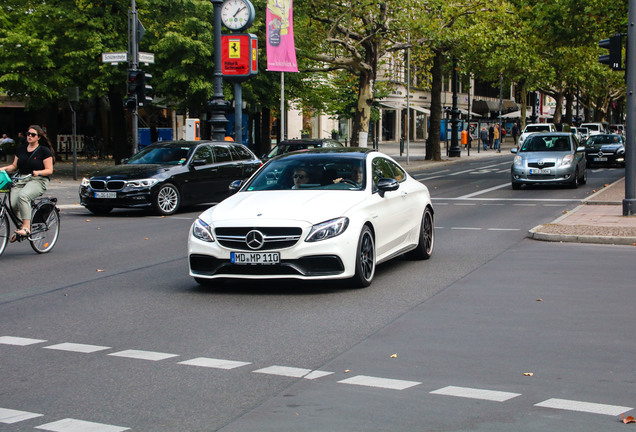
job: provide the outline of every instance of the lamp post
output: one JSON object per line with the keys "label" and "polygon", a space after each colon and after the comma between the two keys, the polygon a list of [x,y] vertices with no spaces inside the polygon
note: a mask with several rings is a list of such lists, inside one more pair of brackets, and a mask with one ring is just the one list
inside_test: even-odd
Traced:
{"label": "lamp post", "polygon": [[451,145],[449,151],[449,157],[461,157],[461,151],[458,140],[457,125],[459,121],[458,116],[459,112],[457,103],[458,81],[458,77],[457,58],[453,58],[452,92],[453,92],[452,100],[451,121]]}
{"label": "lamp post", "polygon": [[636,37],[636,31],[634,23],[636,19],[636,0],[629,0],[628,34],[626,51],[627,55],[626,62],[626,126],[625,194],[625,198],[623,201],[623,216],[632,216],[636,215],[636,120],[636,70],[634,66],[636,63],[635,41]]}
{"label": "lamp post", "polygon": [[212,140],[219,141],[223,141],[226,134],[226,125],[228,121],[225,113],[230,103],[224,100],[223,89],[223,77],[221,65],[222,61],[222,44],[221,46],[222,31],[221,8],[223,4],[223,0],[210,0],[214,8],[214,20],[213,24],[214,42],[214,76],[213,87],[214,91],[212,100],[206,104],[210,112],[210,117],[208,121],[210,127]]}

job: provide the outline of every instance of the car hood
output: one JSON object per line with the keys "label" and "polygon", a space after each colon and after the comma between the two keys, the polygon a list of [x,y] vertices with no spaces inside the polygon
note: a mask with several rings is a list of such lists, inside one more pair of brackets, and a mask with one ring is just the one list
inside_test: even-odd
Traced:
{"label": "car hood", "polygon": [[624,147],[623,145],[619,143],[620,144],[595,144],[587,146],[587,148],[597,150],[601,150],[611,152],[615,152],[620,149]]}
{"label": "car hood", "polygon": [[157,164],[124,164],[106,168],[95,172],[91,178],[111,177],[113,179],[141,179],[159,176],[163,173],[170,170],[171,167]]}
{"label": "car hood", "polygon": [[348,210],[363,200],[366,195],[364,191],[301,191],[293,190],[270,192],[265,191],[253,192],[240,192],[224,200],[201,215],[203,220],[217,224],[234,224],[240,221],[248,223],[255,223],[248,221],[287,220],[301,221],[314,224],[345,215]]}

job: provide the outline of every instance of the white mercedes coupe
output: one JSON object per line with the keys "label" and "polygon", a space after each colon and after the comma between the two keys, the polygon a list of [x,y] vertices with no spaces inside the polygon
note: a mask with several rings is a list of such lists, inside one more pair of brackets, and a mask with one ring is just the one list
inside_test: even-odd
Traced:
{"label": "white mercedes coupe", "polygon": [[388,156],[368,148],[330,148],[295,152],[274,158],[264,165],[249,180],[233,182],[231,187],[236,193],[202,213],[190,228],[188,244],[189,273],[199,284],[212,285],[215,279],[291,279],[314,280],[347,279],[357,288],[371,285],[378,264],[404,254],[413,259],[428,259],[432,255],[434,243],[434,213],[428,188],[411,177],[398,163]]}

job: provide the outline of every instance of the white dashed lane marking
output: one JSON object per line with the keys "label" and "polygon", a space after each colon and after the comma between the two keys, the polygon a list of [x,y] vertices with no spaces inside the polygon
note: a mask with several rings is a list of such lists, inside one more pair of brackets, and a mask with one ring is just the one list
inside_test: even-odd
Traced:
{"label": "white dashed lane marking", "polygon": [[391,379],[359,375],[354,377],[339,381],[339,383],[379,388],[398,390],[402,390],[422,384],[421,382]]}
{"label": "white dashed lane marking", "polygon": [[110,349],[110,347],[91,345],[86,344],[68,343],[63,343],[44,347],[46,349],[66,351],[82,353],[91,353],[105,350]]}
{"label": "white dashed lane marking", "polygon": [[202,367],[221,369],[229,370],[232,369],[237,368],[251,364],[252,363],[246,362],[218,359],[201,357],[200,357],[194,359],[181,362],[177,363],[180,364]]}
{"label": "white dashed lane marking", "polygon": [[0,423],[11,424],[37,417],[43,416],[43,414],[33,413],[29,412],[10,409],[0,408]]}
{"label": "white dashed lane marking", "polygon": [[283,376],[290,377],[301,378],[307,375],[313,371],[309,369],[281,366],[270,366],[270,367],[259,369],[254,371],[254,373],[258,373],[265,374]]}
{"label": "white dashed lane marking", "polygon": [[9,336],[2,336],[0,339],[0,344],[10,345],[25,346],[40,343],[46,342],[46,340],[34,339],[17,337]]}
{"label": "white dashed lane marking", "polygon": [[475,399],[503,402],[521,395],[522,394],[508,392],[496,391],[481,389],[469,388],[453,386],[449,386],[429,392],[432,394],[443,395]]}
{"label": "white dashed lane marking", "polygon": [[129,430],[131,428],[96,423],[73,419],[65,419],[50,423],[48,423],[37,427],[34,429],[56,432],[119,432]]}
{"label": "white dashed lane marking", "polygon": [[560,399],[553,398],[534,405],[540,407],[559,409],[574,411],[617,416],[633,409],[634,408],[628,407],[618,406],[594,403],[579,401]]}
{"label": "white dashed lane marking", "polygon": [[119,352],[108,354],[109,356],[113,356],[130,358],[146,360],[153,361],[158,361],[179,356],[176,354],[172,354],[157,352],[137,350],[125,350]]}

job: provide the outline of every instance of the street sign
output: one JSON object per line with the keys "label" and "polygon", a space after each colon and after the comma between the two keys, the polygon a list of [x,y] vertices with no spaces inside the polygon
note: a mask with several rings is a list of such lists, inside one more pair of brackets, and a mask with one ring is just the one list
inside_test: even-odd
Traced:
{"label": "street sign", "polygon": [[139,63],[151,64],[155,64],[155,60],[154,53],[140,52],[138,54],[138,59]]}
{"label": "street sign", "polygon": [[105,63],[109,63],[116,64],[120,62],[127,62],[128,60],[128,53],[126,52],[111,52],[109,53],[102,53],[102,62]]}

